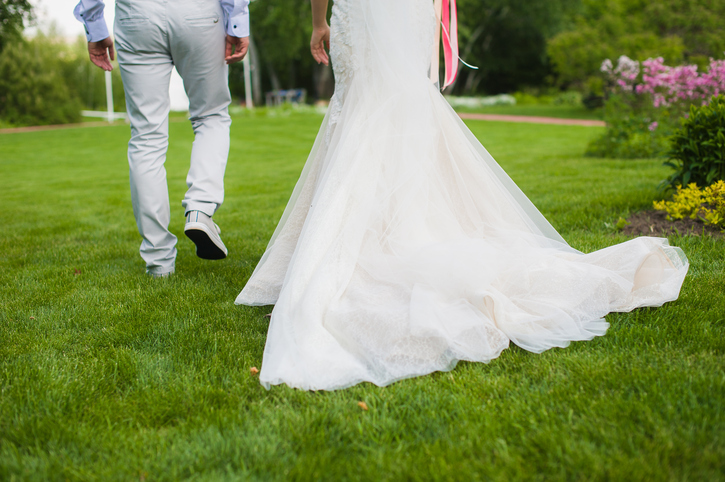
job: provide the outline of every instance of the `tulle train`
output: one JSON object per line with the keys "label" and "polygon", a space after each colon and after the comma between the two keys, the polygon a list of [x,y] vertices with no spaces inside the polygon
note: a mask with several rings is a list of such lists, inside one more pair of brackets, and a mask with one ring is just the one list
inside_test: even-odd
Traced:
{"label": "tulle train", "polygon": [[[458,360],[489,362],[512,342],[534,353],[603,335],[608,327],[602,316],[613,311],[628,311],[641,306],[657,306],[677,298],[689,264],[683,252],[660,238],[639,238],[586,255],[570,247],[484,149],[426,77],[426,52],[406,57],[402,55],[428,35],[402,15],[391,19],[377,15],[380,0],[360,0],[337,12],[338,21],[355,19],[338,51],[336,96],[339,108],[331,107],[297,185],[263,258],[235,302],[250,305],[274,305],[260,378],[265,386],[284,383],[300,389],[340,389],[366,380],[381,386],[405,378],[453,368]],[[385,50],[387,42],[395,42],[402,56]],[[397,30],[390,33],[392,19],[397,21]],[[402,0],[394,5],[415,5]]]}

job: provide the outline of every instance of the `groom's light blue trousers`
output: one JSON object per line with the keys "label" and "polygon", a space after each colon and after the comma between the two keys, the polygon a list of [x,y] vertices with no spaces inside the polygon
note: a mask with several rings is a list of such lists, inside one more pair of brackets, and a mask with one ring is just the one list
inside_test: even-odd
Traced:
{"label": "groom's light blue trousers", "polygon": [[228,69],[224,61],[225,35],[223,12],[218,0],[117,0],[114,32],[131,128],[131,137],[128,148],[131,194],[134,214],[142,241],[140,252],[149,273],[158,275],[174,271],[177,239],[169,230],[170,212],[165,162],[168,145],[169,84],[173,65],[177,68],[190,101],[189,112],[195,138],[192,146],[190,167],[186,181],[188,189],[182,203],[185,211],[198,210],[212,216],[222,203],[224,196],[223,178],[228,156],[230,120],[228,106],[231,100],[228,85]]}

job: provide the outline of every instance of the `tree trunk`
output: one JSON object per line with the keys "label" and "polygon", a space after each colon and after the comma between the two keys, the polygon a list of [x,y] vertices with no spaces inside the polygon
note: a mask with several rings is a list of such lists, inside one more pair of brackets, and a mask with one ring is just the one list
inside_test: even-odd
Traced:
{"label": "tree trunk", "polygon": [[315,100],[324,99],[330,99],[334,92],[334,81],[332,69],[330,66],[326,66],[321,64],[313,66],[313,80],[315,88]]}
{"label": "tree trunk", "polygon": [[262,80],[261,76],[262,72],[260,62],[259,50],[258,50],[253,38],[250,35],[250,44],[249,49],[252,83],[252,93],[254,105],[259,106],[263,105],[264,99],[262,88]]}

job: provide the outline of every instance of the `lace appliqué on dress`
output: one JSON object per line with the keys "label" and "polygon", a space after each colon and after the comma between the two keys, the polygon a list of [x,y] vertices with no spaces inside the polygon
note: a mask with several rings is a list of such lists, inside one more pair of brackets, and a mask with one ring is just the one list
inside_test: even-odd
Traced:
{"label": "lace appliqu\u00e9 on dress", "polygon": [[349,17],[346,13],[349,2],[338,0],[333,4],[330,29],[330,55],[332,63],[335,82],[335,90],[329,105],[328,127],[325,137],[325,142],[329,145],[332,134],[341,114],[347,87],[352,79],[356,64],[350,37],[350,22]]}

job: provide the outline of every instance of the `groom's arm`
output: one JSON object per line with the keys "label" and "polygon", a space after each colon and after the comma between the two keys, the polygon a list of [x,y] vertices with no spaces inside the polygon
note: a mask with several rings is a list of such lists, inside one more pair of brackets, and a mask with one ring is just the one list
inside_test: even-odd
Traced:
{"label": "groom's arm", "polygon": [[111,60],[115,60],[115,54],[112,40],[110,37],[104,16],[104,4],[102,0],[80,0],[80,3],[75,7],[74,12],[75,17],[84,24],[88,45],[89,55],[92,62],[97,66],[107,71],[112,70]]}
{"label": "groom's arm", "polygon": [[227,64],[235,63],[243,59],[248,51],[250,30],[248,5],[250,0],[220,0],[221,5],[225,15],[225,24],[227,36],[226,41],[225,60]]}
{"label": "groom's arm", "polygon": [[228,35],[240,38],[249,37],[250,33],[249,15],[248,6],[250,0],[220,0],[221,5],[225,14],[226,31]]}
{"label": "groom's arm", "polygon": [[74,11],[75,18],[84,24],[88,42],[97,42],[109,37],[109,33],[104,16],[104,5],[103,0],[80,0]]}

